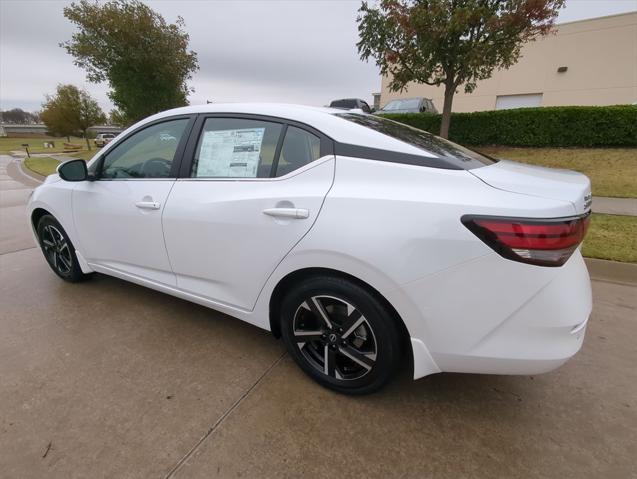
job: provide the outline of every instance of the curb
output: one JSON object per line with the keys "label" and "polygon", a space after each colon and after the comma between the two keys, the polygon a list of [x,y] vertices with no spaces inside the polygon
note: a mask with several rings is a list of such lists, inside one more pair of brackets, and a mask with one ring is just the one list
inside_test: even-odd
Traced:
{"label": "curb", "polygon": [[627,263],[591,258],[585,258],[585,260],[591,279],[596,280],[606,281],[632,285],[637,285],[637,264],[633,263]]}
{"label": "curb", "polygon": [[44,182],[46,177],[34,172],[31,170],[23,166],[23,158],[15,158],[13,161],[17,166],[20,173],[29,178],[40,183]]}

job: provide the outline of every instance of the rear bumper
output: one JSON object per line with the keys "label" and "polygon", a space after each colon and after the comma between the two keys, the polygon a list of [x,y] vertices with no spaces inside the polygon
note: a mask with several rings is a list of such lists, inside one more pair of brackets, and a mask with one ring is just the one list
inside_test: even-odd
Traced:
{"label": "rear bumper", "polygon": [[[592,297],[589,277],[581,254],[577,251],[561,268],[550,268],[526,265],[490,255],[408,285],[406,291],[419,310],[423,323],[419,331],[410,331],[411,335],[425,344],[439,371],[497,374],[539,374],[557,368],[578,352],[583,343],[588,319],[592,309]],[[435,290],[437,294],[426,294]],[[415,371],[420,370],[415,363]]]}

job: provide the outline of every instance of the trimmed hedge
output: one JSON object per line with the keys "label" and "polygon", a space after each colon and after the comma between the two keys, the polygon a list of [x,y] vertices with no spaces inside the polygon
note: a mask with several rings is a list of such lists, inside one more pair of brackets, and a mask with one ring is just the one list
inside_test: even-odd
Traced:
{"label": "trimmed hedge", "polygon": [[[537,147],[637,147],[637,106],[628,105],[595,107],[591,106],[574,106],[529,108],[452,114],[449,137],[454,142],[470,145],[491,145]],[[382,116],[437,134],[440,129],[441,114],[413,113],[411,114],[387,114]]]}

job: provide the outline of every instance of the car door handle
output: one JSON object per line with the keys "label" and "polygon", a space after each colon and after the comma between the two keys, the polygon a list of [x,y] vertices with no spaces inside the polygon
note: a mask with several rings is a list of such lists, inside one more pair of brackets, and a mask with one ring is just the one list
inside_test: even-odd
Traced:
{"label": "car door handle", "polygon": [[159,202],[151,201],[142,201],[135,203],[135,206],[142,209],[147,209],[156,210],[160,209],[160,204]]}
{"label": "car door handle", "polygon": [[263,210],[263,213],[269,216],[286,218],[301,219],[305,219],[309,217],[309,210],[305,209],[295,208],[271,208]]}

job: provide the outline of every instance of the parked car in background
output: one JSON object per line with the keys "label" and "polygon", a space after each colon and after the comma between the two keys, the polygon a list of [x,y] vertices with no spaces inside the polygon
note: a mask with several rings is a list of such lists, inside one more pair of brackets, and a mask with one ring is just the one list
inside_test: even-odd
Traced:
{"label": "parked car in background", "polygon": [[368,103],[361,99],[353,98],[343,99],[335,100],[330,103],[329,107],[333,108],[346,109],[350,110],[353,109],[359,109],[366,113],[372,113],[372,110]]}
{"label": "parked car in background", "polygon": [[96,137],[94,141],[95,146],[98,147],[102,147],[109,143],[111,141],[116,137],[116,135],[111,133],[99,133]]}
{"label": "parked car in background", "polygon": [[432,113],[438,113],[438,112],[434,105],[432,100],[424,97],[415,97],[417,98],[398,99],[390,101],[382,108],[376,112],[376,114],[391,113],[421,113],[425,112]]}
{"label": "parked car in background", "polygon": [[[179,108],[154,115],[129,128],[88,162],[76,159],[63,164],[35,190],[28,202],[28,219],[49,267],[62,279],[76,283],[95,271],[137,283],[232,315],[281,336],[291,356],[304,372],[322,385],[346,393],[360,394],[375,391],[394,376],[401,364],[412,363],[414,379],[442,371],[499,374],[537,374],[555,369],[581,348],[592,304],[590,280],[580,250],[590,215],[590,180],[580,173],[494,160],[431,134],[381,117],[337,109],[271,104],[212,104]],[[400,362],[405,353],[412,361]]]}

